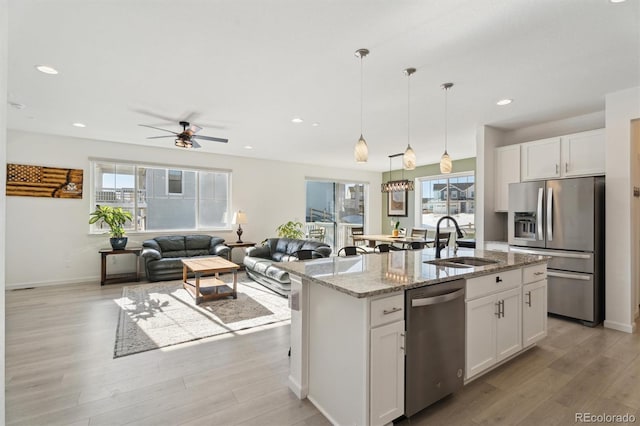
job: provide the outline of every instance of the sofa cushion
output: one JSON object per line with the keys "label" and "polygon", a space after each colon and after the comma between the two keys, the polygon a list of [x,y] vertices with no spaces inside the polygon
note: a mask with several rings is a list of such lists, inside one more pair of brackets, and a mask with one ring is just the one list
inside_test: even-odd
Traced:
{"label": "sofa cushion", "polygon": [[187,256],[185,244],[185,236],[164,236],[162,237],[157,237],[155,238],[161,248],[163,258],[168,258],[185,257]]}
{"label": "sofa cushion", "polygon": [[289,274],[285,271],[280,269],[275,266],[273,261],[268,260],[261,258],[245,257],[244,262],[245,266],[255,272],[269,278],[282,284],[286,284],[290,283]]}

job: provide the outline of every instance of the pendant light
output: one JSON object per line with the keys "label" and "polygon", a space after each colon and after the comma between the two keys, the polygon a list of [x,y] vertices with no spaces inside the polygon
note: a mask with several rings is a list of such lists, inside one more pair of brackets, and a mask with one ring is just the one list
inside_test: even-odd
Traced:
{"label": "pendant light", "polygon": [[368,147],[366,142],[362,134],[363,118],[363,58],[369,54],[369,49],[358,49],[355,53],[356,57],[360,58],[360,69],[361,95],[360,104],[361,109],[360,122],[360,126],[361,134],[359,139],[355,146],[354,151],[354,155],[356,163],[366,163],[368,160]]}
{"label": "pendant light", "polygon": [[444,153],[441,158],[440,163],[440,169],[441,173],[446,174],[451,173],[452,169],[452,162],[450,157],[447,151],[447,112],[448,114],[447,94],[448,90],[453,86],[453,83],[445,83],[441,86],[445,91],[445,149]]}
{"label": "pendant light", "polygon": [[408,98],[407,107],[408,114],[407,117],[407,140],[408,144],[403,156],[403,165],[406,170],[414,170],[416,166],[416,157],[415,153],[410,144],[410,81],[411,75],[416,72],[416,68],[408,68],[404,70],[405,75],[407,75],[408,89],[407,94],[408,92],[407,100]]}

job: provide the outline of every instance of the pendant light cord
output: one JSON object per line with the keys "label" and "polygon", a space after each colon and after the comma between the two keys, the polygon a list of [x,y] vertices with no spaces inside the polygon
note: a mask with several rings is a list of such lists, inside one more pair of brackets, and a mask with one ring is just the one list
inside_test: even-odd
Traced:
{"label": "pendant light cord", "polygon": [[449,88],[445,86],[445,154],[447,151],[448,131],[448,92]]}
{"label": "pendant light cord", "polygon": [[407,95],[408,93],[407,100],[407,112],[408,110],[407,118],[408,116],[407,123],[408,123],[407,140],[408,146],[410,146],[410,84],[411,74],[407,72],[408,84],[408,88]]}
{"label": "pendant light cord", "polygon": [[361,68],[360,66],[361,76],[360,82],[361,84],[361,115],[360,119],[361,123],[360,130],[361,128],[361,136],[362,138],[363,120],[363,57],[361,54],[360,58],[360,62]]}

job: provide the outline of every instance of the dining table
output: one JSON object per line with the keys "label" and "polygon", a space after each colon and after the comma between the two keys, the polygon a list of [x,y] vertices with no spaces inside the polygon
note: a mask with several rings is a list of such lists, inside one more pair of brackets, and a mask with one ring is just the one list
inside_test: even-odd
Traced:
{"label": "dining table", "polygon": [[394,236],[387,234],[371,234],[369,235],[366,234],[362,235],[353,235],[353,241],[366,241],[368,246],[372,248],[376,247],[376,243],[396,243],[405,245],[409,244],[413,242],[421,242],[427,244],[432,244],[435,240],[432,238],[428,238],[405,236],[400,235],[398,236]]}

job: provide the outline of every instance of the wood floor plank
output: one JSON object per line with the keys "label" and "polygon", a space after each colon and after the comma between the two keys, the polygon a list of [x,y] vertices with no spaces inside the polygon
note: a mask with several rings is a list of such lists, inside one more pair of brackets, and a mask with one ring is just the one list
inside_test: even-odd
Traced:
{"label": "wood floor plank", "polygon": [[[81,426],[102,424],[189,425],[270,425],[323,426],[330,423],[309,401],[299,401],[287,386],[288,371],[289,323],[272,324],[124,357],[113,359],[114,340],[119,309],[116,302],[126,284],[105,286],[74,284],[32,290],[6,291],[6,418],[9,425],[48,426],[52,425]],[[634,413],[640,420],[640,334],[627,334],[599,327],[589,328],[574,322],[549,317],[549,336],[532,350],[471,383],[461,390],[408,419],[400,421],[400,425],[465,425],[517,423],[522,426],[538,424],[558,425],[573,424],[577,410],[615,414]]]}

